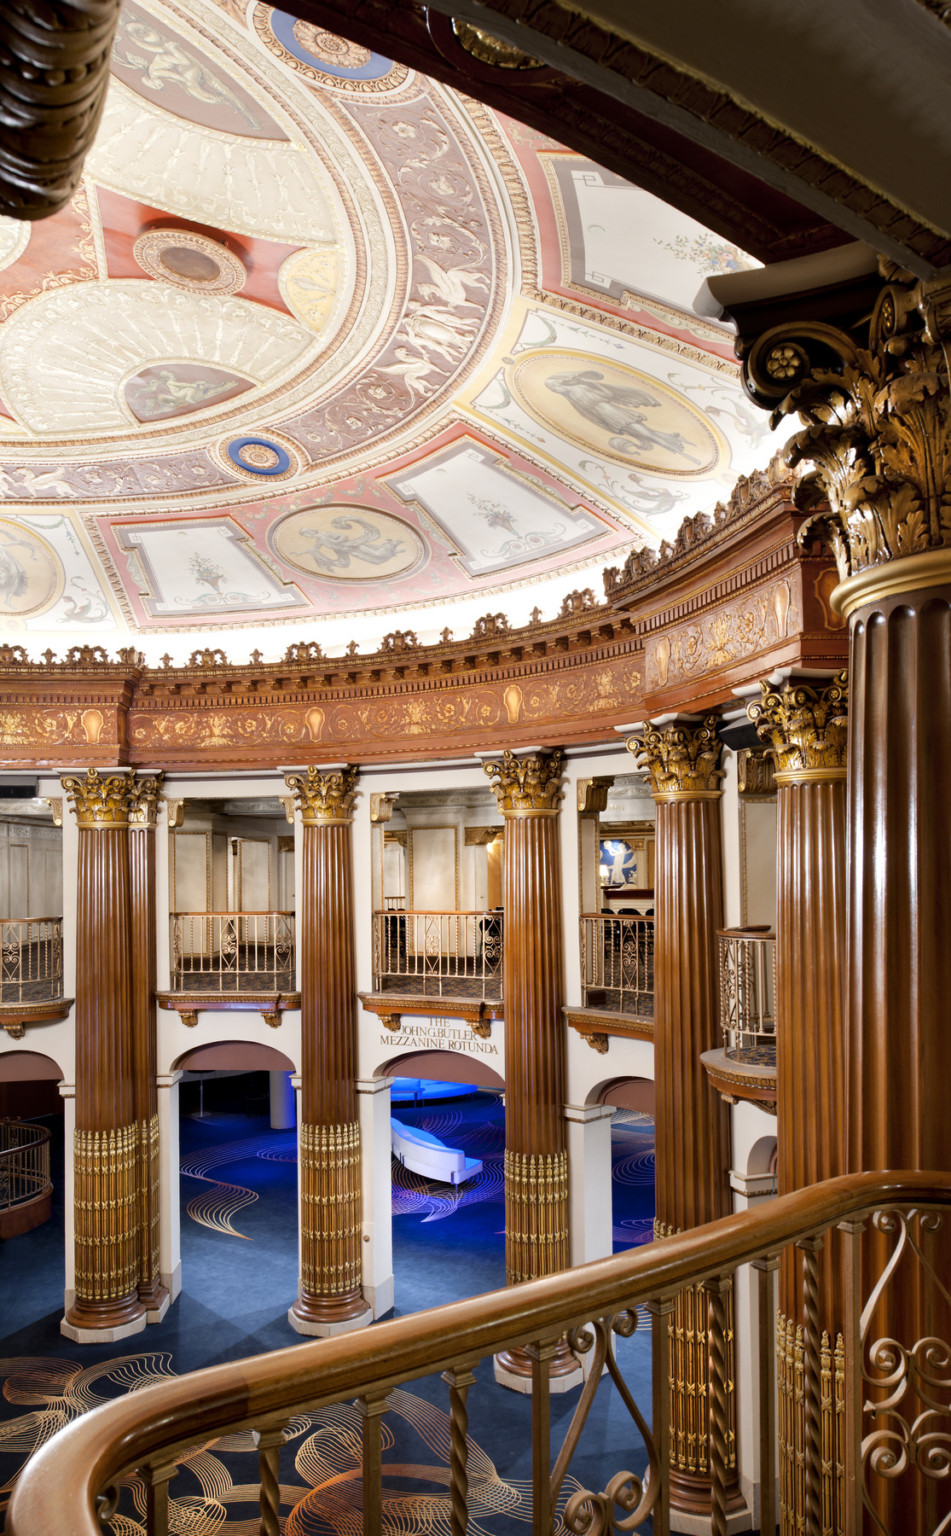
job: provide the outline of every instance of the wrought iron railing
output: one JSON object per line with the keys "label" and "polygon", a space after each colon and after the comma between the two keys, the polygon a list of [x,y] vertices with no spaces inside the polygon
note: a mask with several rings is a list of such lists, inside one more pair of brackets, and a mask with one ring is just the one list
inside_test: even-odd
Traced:
{"label": "wrought iron railing", "polygon": [[[291,1422],[338,1404],[348,1404],[360,1508],[346,1529],[381,1536],[404,1495],[405,1466],[382,1464],[390,1393],[403,1384],[442,1373],[448,1401],[446,1492],[426,1499],[434,1527],[461,1536],[469,1529],[468,1449],[484,1437],[480,1425],[498,1415],[497,1386],[477,1383],[473,1372],[482,1359],[522,1346],[531,1360],[532,1392],[506,1407],[506,1435],[513,1438],[512,1414],[525,1414],[517,1439],[532,1453],[532,1531],[549,1536],[558,1517],[570,1533],[644,1529],[649,1518],[654,1536],[669,1536],[669,1408],[676,1342],[671,1327],[677,1296],[687,1292],[703,1299],[708,1380],[706,1452],[711,1477],[713,1536],[726,1533],[730,1465],[729,1294],[736,1267],[751,1263],[757,1292],[756,1369],[739,1387],[754,1393],[760,1462],[760,1530],[776,1530],[778,1460],[790,1449],[781,1438],[792,1431],[804,1488],[806,1536],[825,1530],[827,1496],[838,1506],[829,1529],[855,1536],[890,1480],[904,1477],[897,1494],[907,1498],[910,1483],[946,1475],[945,1427],[951,1406],[950,1345],[938,1335],[951,1309],[935,1256],[951,1201],[951,1174],[894,1172],[845,1175],[776,1199],[763,1206],[567,1272],[335,1337],[192,1373],[99,1406],[44,1444],[21,1474],[7,1517],[6,1536],[101,1536],[101,1521],[123,1531],[144,1512],[147,1536],[187,1529],[193,1501],[189,1469],[195,1446],[251,1429],[258,1452],[260,1532],[278,1533],[295,1447],[282,1451]],[[785,1249],[801,1268],[803,1321],[797,1344],[800,1429],[777,1421],[774,1274]],[[598,1392],[617,1391],[632,1420],[631,1458],[644,1456],[647,1470],[601,1464],[587,1488],[570,1477],[576,1449],[606,1459],[597,1438],[604,1413],[590,1414]],[[824,1244],[835,1244],[841,1269],[843,1332],[835,1347],[834,1438],[829,1440],[819,1313],[819,1259]],[[592,1364],[560,1448],[552,1456],[549,1362],[563,1338]],[[644,1327],[645,1308],[652,1334],[652,1407],[637,1403],[612,1344]],[[894,1284],[919,1285],[934,1338],[902,1337],[917,1313],[887,1304]],[[330,1530],[340,1518],[338,1477],[307,1493],[308,1520]],[[879,1326],[899,1328],[896,1337],[878,1337]],[[889,1529],[871,1515],[864,1529]]]}
{"label": "wrought iron railing", "polygon": [[36,1199],[51,1189],[50,1166],[50,1131],[33,1123],[0,1119],[0,1214]]}
{"label": "wrought iron railing", "polygon": [[583,915],[581,919],[581,957],[584,1004],[641,1017],[654,1018],[654,917],[633,913]]}
{"label": "wrought iron railing", "polygon": [[177,992],[199,990],[227,992],[294,991],[296,986],[295,919],[292,911],[234,912],[176,913],[171,915],[171,990]]}
{"label": "wrought iron railing", "polygon": [[17,918],[11,917],[0,920],[0,1003],[23,1003],[61,998],[63,994],[62,940],[62,917]]}
{"label": "wrought iron railing", "polygon": [[503,920],[502,911],[422,912],[374,912],[374,987],[380,991],[499,1000],[502,994]]}
{"label": "wrought iron railing", "polygon": [[776,1060],[775,981],[776,935],[766,928],[747,928],[721,929],[718,934],[719,958],[720,1021],[726,1056],[736,1061],[765,1066],[774,1065]]}

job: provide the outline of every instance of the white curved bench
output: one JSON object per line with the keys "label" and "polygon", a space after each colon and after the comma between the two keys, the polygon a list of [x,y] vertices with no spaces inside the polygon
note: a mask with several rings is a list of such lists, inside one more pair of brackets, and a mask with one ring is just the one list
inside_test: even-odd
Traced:
{"label": "white curved bench", "polygon": [[482,1170],[482,1160],[466,1156],[462,1150],[449,1147],[433,1134],[391,1118],[391,1144],[393,1153],[403,1166],[422,1175],[455,1185],[467,1180]]}

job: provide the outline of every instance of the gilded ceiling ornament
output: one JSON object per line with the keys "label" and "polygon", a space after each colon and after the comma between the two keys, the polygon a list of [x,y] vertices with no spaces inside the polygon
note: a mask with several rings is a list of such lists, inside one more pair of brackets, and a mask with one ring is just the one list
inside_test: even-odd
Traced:
{"label": "gilded ceiling ornament", "polygon": [[128,825],[132,806],[130,790],[132,775],[125,773],[109,774],[102,778],[96,768],[89,768],[83,776],[63,775],[60,780],[76,816],[78,826],[82,828],[110,828]]}
{"label": "gilded ceiling ornament", "polygon": [[754,340],[743,366],[750,391],[761,405],[773,407],[772,424],[795,411],[807,426],[790,441],[789,466],[807,465],[794,496],[799,507],[814,513],[800,535],[814,522],[826,528],[842,580],[895,560],[951,547],[951,399],[946,345],[951,328],[951,283],[946,279],[918,280],[883,259],[880,266],[886,281],[875,302],[864,347],[832,324],[796,320],[773,328]]}
{"label": "gilded ceiling ornament", "polygon": [[129,824],[136,827],[155,828],[161,785],[164,773],[161,770],[140,776],[132,774],[129,788]]}
{"label": "gilded ceiling ornament", "polygon": [[294,792],[304,825],[351,822],[359,770],[357,766],[348,765],[340,769],[322,770],[312,765],[305,769],[285,775],[285,784]]}
{"label": "gilded ceiling ornament", "polygon": [[720,794],[719,782],[725,775],[719,765],[722,747],[716,733],[717,718],[710,714],[700,724],[676,722],[661,727],[647,726],[642,738],[632,737],[625,744],[640,766],[645,767],[650,775],[653,797],[661,799],[696,798]]}
{"label": "gilded ceiling ornament", "polygon": [[844,777],[846,771],[848,696],[848,673],[843,669],[830,683],[814,685],[790,680],[774,691],[767,682],[761,683],[762,699],[747,705],[747,714],[756,725],[758,735],[770,743],[768,751],[776,766],[776,781],[780,784],[815,777]]}
{"label": "gilded ceiling ornament", "polygon": [[484,763],[484,772],[499,781],[491,784],[502,816],[556,815],[562,795],[561,780],[564,757],[563,749],[557,748],[552,750],[540,749],[518,756],[509,749],[505,750],[501,759]]}

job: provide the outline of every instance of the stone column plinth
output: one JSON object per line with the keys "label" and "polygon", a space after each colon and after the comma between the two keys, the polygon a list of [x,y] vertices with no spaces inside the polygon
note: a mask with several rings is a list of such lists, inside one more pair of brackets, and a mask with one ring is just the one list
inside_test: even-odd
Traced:
{"label": "stone column plinth", "polygon": [[356,1094],[356,1012],[351,824],[357,777],[356,767],[320,769],[310,767],[287,775],[286,782],[295,795],[301,819],[302,885],[298,903],[298,939],[300,953],[302,1054],[299,1153],[301,1192],[301,1268],[298,1297],[287,1316],[297,1332],[323,1337],[362,1326],[372,1320],[362,1289],[361,1147]]}
{"label": "stone column plinth", "polygon": [[[561,796],[562,752],[531,749],[520,756],[506,750],[501,759],[484,764],[505,823],[503,981],[506,1065],[506,1267],[508,1284],[556,1273],[569,1266],[568,1221],[568,1168],[564,1114],[565,1060],[560,862],[557,818]],[[513,1350],[497,1357],[496,1377],[519,1390],[530,1389],[531,1360],[522,1350]],[[577,1360],[563,1343],[549,1366],[553,1391],[581,1379]]]}
{"label": "stone column plinth", "polygon": [[[661,727],[649,727],[626,744],[648,771],[657,808],[655,858],[655,1014],[656,1180],[655,1240],[698,1226],[730,1213],[730,1132],[727,1106],[710,1085],[701,1063],[701,1053],[720,1047],[717,930],[723,926],[723,862],[719,781],[723,778],[715,718],[682,717]],[[691,1516],[709,1516],[711,1505],[707,1298],[701,1287],[678,1295],[671,1323],[670,1466],[672,1509]],[[735,1429],[731,1429],[728,1468],[731,1505],[741,1505],[736,1472]],[[733,1338],[729,1330],[726,1386],[735,1425]]]}
{"label": "stone column plinth", "polygon": [[64,775],[63,784],[78,822],[77,945],[75,1022],[76,1034],[76,1118],[73,1148],[74,1182],[75,1298],[61,1325],[63,1333],[78,1342],[110,1342],[136,1332],[146,1325],[146,1309],[139,1295],[141,1202],[139,1190],[140,1138],[135,1106],[130,951],[129,817],[132,804],[129,773],[103,775],[91,768],[82,776]]}

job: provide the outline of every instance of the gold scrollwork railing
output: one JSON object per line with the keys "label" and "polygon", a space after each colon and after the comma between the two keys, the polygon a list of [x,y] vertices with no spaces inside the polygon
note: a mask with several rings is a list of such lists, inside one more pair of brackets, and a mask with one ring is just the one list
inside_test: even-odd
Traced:
{"label": "gold scrollwork railing", "polygon": [[0,1215],[18,1206],[34,1201],[51,1189],[50,1166],[50,1132],[45,1128],[32,1123],[5,1119],[0,1121]]}
{"label": "gold scrollwork railing", "polygon": [[497,1000],[501,999],[504,927],[502,910],[449,912],[391,911],[374,912],[374,986],[377,991]]}
{"label": "gold scrollwork railing", "polygon": [[776,1029],[775,1008],[776,986],[776,935],[765,928],[748,927],[719,930],[718,934],[719,960],[720,1021],[726,1056],[737,1061],[766,1066],[776,1065]]}
{"label": "gold scrollwork railing", "polygon": [[[863,1529],[863,1508],[872,1516],[882,1487],[899,1474],[938,1479],[947,1460],[934,1453],[935,1437],[946,1439],[951,1410],[950,1347],[935,1336],[917,1342],[875,1337],[898,1267],[913,1259],[918,1281],[934,1290],[925,1307],[930,1324],[951,1322],[951,1300],[927,1249],[951,1207],[951,1174],[895,1172],[846,1175],[610,1259],[351,1333],[192,1373],[96,1408],[43,1445],[21,1475],[8,1513],[6,1536],[101,1536],[100,1526],[121,1504],[123,1479],[136,1475],[147,1484],[147,1536],[163,1536],[187,1522],[188,1476],[176,1509],[174,1478],[196,1444],[251,1429],[259,1450],[261,1531],[276,1534],[280,1525],[283,1432],[294,1417],[355,1400],[359,1415],[364,1536],[380,1536],[389,1499],[402,1496],[396,1484],[388,1489],[382,1454],[389,1393],[403,1384],[441,1371],[449,1399],[449,1482],[442,1519],[451,1536],[463,1536],[468,1527],[468,1438],[476,1365],[488,1357],[521,1345],[533,1360],[532,1396],[524,1398],[526,1444],[532,1451],[533,1531],[548,1536],[559,1514],[568,1532],[602,1536],[613,1530],[642,1530],[649,1516],[655,1536],[669,1535],[668,1402],[671,1364],[668,1323],[678,1292],[701,1285],[707,1297],[707,1344],[710,1359],[709,1438],[713,1536],[727,1530],[728,1399],[732,1384],[725,1381],[726,1296],[737,1266],[752,1264],[758,1296],[758,1416],[760,1428],[761,1529],[776,1529],[775,1271],[784,1250],[792,1248],[802,1269],[807,1321],[802,1379],[806,1426],[807,1536],[820,1536],[822,1352],[816,1324],[817,1257],[826,1241],[841,1243],[844,1277],[842,1511],[835,1528],[851,1536]],[[566,1492],[565,1482],[599,1390],[617,1390],[646,1448],[647,1470],[604,1467],[596,1486]],[[560,1448],[552,1460],[549,1362],[565,1336],[576,1352],[592,1355],[592,1366]],[[612,1336],[635,1333],[644,1308],[652,1318],[653,1360],[652,1418],[636,1403],[611,1346]],[[876,1255],[884,1239],[893,1247],[863,1305],[863,1237],[870,1220]],[[489,1385],[475,1399],[486,1416],[494,1414],[497,1388]],[[888,1455],[889,1436],[904,1446],[904,1458]],[[320,1504],[311,1500],[311,1516],[320,1519]]]}
{"label": "gold scrollwork railing", "polygon": [[207,990],[219,992],[294,991],[296,986],[295,917],[292,911],[232,912],[176,913],[171,914],[171,991]]}
{"label": "gold scrollwork railing", "polygon": [[62,917],[17,918],[11,917],[0,920],[0,1003],[22,1003],[57,999],[63,996],[62,939]]}
{"label": "gold scrollwork railing", "polygon": [[619,914],[584,914],[581,919],[581,955],[584,1004],[639,1017],[652,1018],[654,1013],[654,918],[640,914],[623,913]]}

